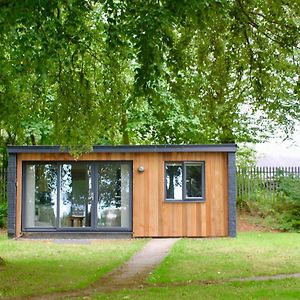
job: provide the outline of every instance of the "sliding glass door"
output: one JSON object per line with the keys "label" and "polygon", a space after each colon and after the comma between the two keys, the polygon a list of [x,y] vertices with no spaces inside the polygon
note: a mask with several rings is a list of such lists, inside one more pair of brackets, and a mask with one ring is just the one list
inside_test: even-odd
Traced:
{"label": "sliding glass door", "polygon": [[121,228],[130,228],[130,166],[126,163],[104,163],[99,165],[98,172],[98,192],[97,215],[97,227],[100,228],[114,227]]}
{"label": "sliding glass door", "polygon": [[131,162],[57,162],[45,163],[40,162],[36,163],[25,163],[23,170],[23,204],[22,225],[24,230],[28,229],[43,230],[55,230],[66,231],[73,230],[106,231],[131,230],[131,206],[132,166]]}
{"label": "sliding glass door", "polygon": [[57,166],[52,164],[41,164],[36,164],[26,165],[24,174],[25,178],[25,183],[23,187],[25,191],[24,195],[26,200],[25,210],[23,212],[23,223],[26,227],[35,228],[33,227],[44,228],[52,228],[56,227],[57,211]]}
{"label": "sliding glass door", "polygon": [[60,212],[59,227],[91,227],[91,208],[93,199],[92,192],[92,179],[91,164],[85,163],[74,163],[70,164],[62,164],[60,168],[60,197],[59,210]]}

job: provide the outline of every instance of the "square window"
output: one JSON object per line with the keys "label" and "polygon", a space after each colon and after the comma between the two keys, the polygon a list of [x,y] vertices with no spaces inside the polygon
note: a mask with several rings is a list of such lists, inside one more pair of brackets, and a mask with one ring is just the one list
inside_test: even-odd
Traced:
{"label": "square window", "polygon": [[165,201],[204,201],[204,162],[165,162]]}

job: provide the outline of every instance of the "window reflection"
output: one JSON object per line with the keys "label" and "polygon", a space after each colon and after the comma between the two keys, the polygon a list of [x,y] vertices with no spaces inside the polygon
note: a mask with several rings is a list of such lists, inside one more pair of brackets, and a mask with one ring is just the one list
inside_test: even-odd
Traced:
{"label": "window reflection", "polygon": [[204,162],[183,162],[169,162],[165,164],[165,182],[166,200],[171,200],[182,201],[186,200],[191,201],[203,201],[204,197]]}
{"label": "window reflection", "polygon": [[202,164],[190,164],[186,166],[186,197],[191,198],[202,197]]}
{"label": "window reflection", "polygon": [[56,227],[57,197],[57,168],[55,165],[47,164],[37,164],[33,165],[26,165],[26,198],[25,221],[25,227]]}
{"label": "window reflection", "polygon": [[129,196],[130,198],[129,190],[130,186],[129,185],[130,176],[129,169],[129,165],[127,164],[111,163],[113,164],[108,163],[106,164],[99,164],[98,173],[98,193],[99,197],[98,202],[98,227],[122,227],[129,228]]}
{"label": "window reflection", "polygon": [[61,164],[61,182],[60,205],[60,227],[91,227],[91,210],[92,196],[91,167],[89,164],[79,163],[74,164]]}
{"label": "window reflection", "polygon": [[183,182],[182,175],[182,166],[181,164],[177,164],[173,163],[175,164],[170,164],[166,165],[166,189],[167,199],[180,200],[182,199],[182,180]]}
{"label": "window reflection", "polygon": [[[75,227],[84,228],[93,228],[109,227],[130,228],[130,183],[131,165],[127,163],[107,162],[96,163],[74,162],[70,163],[47,163],[25,164],[25,205],[24,214],[25,214],[23,226],[26,228],[69,228]],[[93,189],[98,189],[98,198],[94,198]]]}

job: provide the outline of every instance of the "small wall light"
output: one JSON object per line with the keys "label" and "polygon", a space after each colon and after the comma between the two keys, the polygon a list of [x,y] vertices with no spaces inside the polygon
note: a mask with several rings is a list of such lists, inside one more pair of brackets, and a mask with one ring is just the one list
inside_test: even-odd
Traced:
{"label": "small wall light", "polygon": [[138,172],[141,173],[143,173],[145,170],[143,166],[139,166],[138,168]]}

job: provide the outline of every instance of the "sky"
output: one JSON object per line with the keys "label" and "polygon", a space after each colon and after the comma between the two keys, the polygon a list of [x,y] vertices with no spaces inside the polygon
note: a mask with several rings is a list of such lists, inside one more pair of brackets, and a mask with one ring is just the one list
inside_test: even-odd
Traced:
{"label": "sky", "polygon": [[255,145],[255,149],[257,150],[257,165],[262,167],[264,166],[268,166],[272,167],[281,166],[285,167],[300,166],[300,124],[296,129],[294,134],[291,140],[287,141],[283,141],[279,138],[275,138],[271,140],[267,143],[259,144]]}

